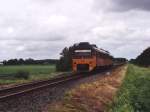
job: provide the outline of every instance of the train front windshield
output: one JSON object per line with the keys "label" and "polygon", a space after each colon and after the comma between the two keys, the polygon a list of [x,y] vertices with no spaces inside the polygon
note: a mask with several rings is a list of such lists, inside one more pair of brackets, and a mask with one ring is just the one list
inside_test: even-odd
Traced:
{"label": "train front windshield", "polygon": [[77,57],[75,56],[80,57],[87,57],[91,56],[91,50],[75,50],[75,52],[74,56]]}

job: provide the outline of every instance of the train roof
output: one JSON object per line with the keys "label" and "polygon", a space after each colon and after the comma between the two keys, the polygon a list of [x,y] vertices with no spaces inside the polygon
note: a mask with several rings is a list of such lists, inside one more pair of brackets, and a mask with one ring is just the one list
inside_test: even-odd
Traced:
{"label": "train roof", "polygon": [[74,50],[79,49],[92,49],[92,47],[89,42],[82,42],[74,44]]}
{"label": "train roof", "polygon": [[103,49],[99,48],[93,47],[93,49],[99,52],[107,54],[111,54],[109,52]]}
{"label": "train roof", "polygon": [[88,42],[82,42],[74,44],[74,50],[81,49],[88,49],[97,50],[95,51],[100,52],[106,54],[111,54],[109,52],[101,48],[98,48],[95,44],[91,44]]}

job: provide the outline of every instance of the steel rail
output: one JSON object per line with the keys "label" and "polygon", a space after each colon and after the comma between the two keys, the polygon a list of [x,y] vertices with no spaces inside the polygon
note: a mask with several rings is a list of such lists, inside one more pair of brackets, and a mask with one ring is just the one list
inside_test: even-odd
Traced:
{"label": "steel rail", "polygon": [[55,78],[47,80],[39,81],[25,84],[19,85],[16,86],[3,89],[0,90],[0,100],[7,99],[5,98],[10,98],[12,97],[21,95],[27,93],[40,89],[48,87],[52,87],[63,83],[69,81],[77,79],[82,77],[86,77],[85,76],[80,74],[76,75],[78,74],[74,75],[76,74],[70,74],[72,75],[61,77]]}

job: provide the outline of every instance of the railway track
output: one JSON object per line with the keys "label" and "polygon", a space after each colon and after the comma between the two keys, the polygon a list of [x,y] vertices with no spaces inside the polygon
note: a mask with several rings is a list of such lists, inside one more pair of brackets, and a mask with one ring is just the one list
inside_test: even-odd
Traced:
{"label": "railway track", "polygon": [[[0,100],[5,100],[13,97],[17,97],[25,94],[30,93],[37,90],[48,87],[53,87],[58,85],[61,84],[65,83],[65,82],[77,79],[84,77],[87,77],[92,74],[96,74],[94,73],[72,73],[69,75],[63,76],[54,78],[47,80],[42,80],[28,83],[24,84],[22,84],[11,87],[3,89],[0,89]],[[108,71],[103,71],[102,73],[109,71],[107,70]],[[120,65],[116,65],[117,68]],[[116,67],[112,67],[113,70]]]}
{"label": "railway track", "polygon": [[43,80],[29,83],[17,85],[15,86],[3,89],[0,89],[0,100],[4,100],[10,98],[23,95],[37,90],[40,89],[48,87],[53,87],[63,83],[69,81],[81,78],[81,77],[85,77],[85,75],[79,74],[81,73],[75,74],[71,73],[73,74],[66,76],[58,77],[51,79],[47,80]]}

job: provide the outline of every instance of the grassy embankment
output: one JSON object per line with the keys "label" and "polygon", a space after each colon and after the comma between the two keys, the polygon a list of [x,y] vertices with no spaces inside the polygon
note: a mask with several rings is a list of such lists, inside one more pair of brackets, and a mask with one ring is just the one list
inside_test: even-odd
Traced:
{"label": "grassy embankment", "polygon": [[25,82],[28,81],[42,79],[51,77],[55,76],[56,71],[55,66],[56,65],[23,65],[19,66],[0,66],[0,76],[4,74],[12,74],[12,75],[17,73],[18,71],[22,71],[29,72],[29,78],[27,80],[23,79],[13,78],[13,76],[8,76],[8,78],[1,78],[0,81],[0,85],[3,84],[19,83]]}
{"label": "grassy embankment", "polygon": [[138,67],[133,65],[129,65],[127,72],[127,74],[123,83],[123,84],[118,92],[118,94],[115,99],[113,104],[112,105],[112,109],[111,107],[110,112],[150,112],[150,68],[146,68]]}

